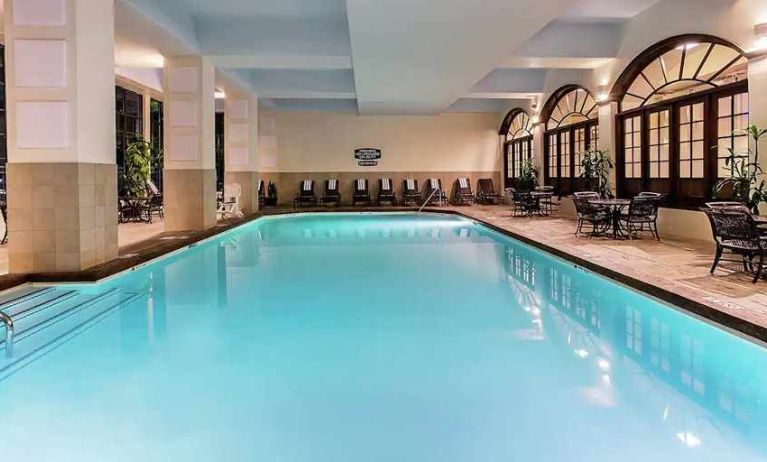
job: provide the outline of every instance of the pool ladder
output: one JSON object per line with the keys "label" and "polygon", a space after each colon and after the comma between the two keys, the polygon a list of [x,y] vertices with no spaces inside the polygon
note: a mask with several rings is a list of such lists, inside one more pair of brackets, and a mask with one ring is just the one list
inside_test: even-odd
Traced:
{"label": "pool ladder", "polygon": [[435,188],[418,210],[418,213],[421,213],[426,206],[431,200],[437,192],[440,192],[440,205],[442,205],[442,191],[441,187],[437,187],[439,188]]}
{"label": "pool ladder", "polygon": [[[97,295],[87,295],[77,290],[61,289],[51,287],[27,293],[0,304],[0,321],[5,327],[5,338],[2,342],[4,347],[6,359],[12,359],[14,355],[14,344],[18,341],[61,321],[87,308],[91,307],[120,293],[118,289],[114,288]],[[38,322],[20,332],[16,331],[18,322],[52,308],[60,308],[50,316],[44,317]],[[120,297],[115,305],[109,307],[108,311],[121,304],[138,298],[138,294],[128,294],[127,298]],[[68,307],[61,305],[70,300],[76,303]],[[74,300],[78,296],[82,300]]]}

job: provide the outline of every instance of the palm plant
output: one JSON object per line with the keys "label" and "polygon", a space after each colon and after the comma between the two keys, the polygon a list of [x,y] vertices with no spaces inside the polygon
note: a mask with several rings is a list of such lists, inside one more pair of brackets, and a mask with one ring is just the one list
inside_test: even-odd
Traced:
{"label": "palm plant", "polygon": [[136,197],[144,197],[146,194],[147,182],[151,171],[152,151],[149,141],[140,136],[138,136],[131,141],[127,147],[124,158],[124,172],[123,176],[124,188],[128,195]]}
{"label": "palm plant", "polygon": [[614,164],[608,150],[590,149],[583,153],[581,164],[581,172],[580,177],[586,180],[590,189],[599,193],[601,197],[613,198],[613,194],[609,185],[609,176]]}
{"label": "palm plant", "polygon": [[521,162],[519,174],[516,181],[517,182],[517,186],[520,190],[529,191],[533,190],[537,185],[538,171],[534,164],[533,158]]}
{"label": "palm plant", "polygon": [[758,214],[760,204],[767,201],[767,185],[763,177],[764,172],[759,163],[759,144],[761,137],[767,134],[767,129],[760,128],[753,124],[741,130],[736,130],[733,134],[747,134],[753,142],[753,151],[750,147],[743,151],[737,151],[731,147],[727,148],[729,155],[724,161],[731,177],[718,181],[714,187],[714,197],[718,197],[727,188],[731,188],[734,199],[743,202],[754,214]]}

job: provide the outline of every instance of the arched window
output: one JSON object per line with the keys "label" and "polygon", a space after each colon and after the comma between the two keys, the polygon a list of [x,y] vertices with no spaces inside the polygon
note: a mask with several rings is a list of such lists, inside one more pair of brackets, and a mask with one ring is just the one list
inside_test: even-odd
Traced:
{"label": "arched window", "polygon": [[747,135],[733,132],[748,125],[747,59],[739,48],[724,40],[707,35],[685,35],[670,38],[653,46],[638,56],[616,81],[611,97],[620,104],[617,162],[618,192],[627,198],[641,191],[652,191],[667,194],[671,206],[697,207],[710,198],[713,187],[717,180],[730,174],[726,161],[730,147],[738,152],[746,152],[748,145]]}
{"label": "arched window", "polygon": [[598,142],[598,104],[592,93],[581,87],[574,85],[568,85],[554,92],[542,109],[542,120],[546,122],[544,168],[545,183],[552,186],[561,194],[566,194],[586,186],[580,178],[582,154],[592,147],[596,149]]}
{"label": "arched window", "polygon": [[533,148],[533,126],[532,119],[524,110],[517,108],[509,112],[505,118],[501,126],[500,135],[505,137],[504,150],[504,170],[506,173],[506,186],[510,186],[514,185],[514,180],[519,177],[522,163],[528,160],[532,159],[534,153]]}

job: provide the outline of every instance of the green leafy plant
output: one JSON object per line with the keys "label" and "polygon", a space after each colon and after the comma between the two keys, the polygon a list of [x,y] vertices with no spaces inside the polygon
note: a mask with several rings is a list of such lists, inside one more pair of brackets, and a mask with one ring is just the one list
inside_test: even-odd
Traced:
{"label": "green leafy plant", "polygon": [[583,155],[581,162],[581,172],[580,177],[587,181],[590,190],[598,192],[601,197],[605,197],[612,198],[613,194],[609,186],[609,175],[614,166],[611,156],[607,150],[593,149],[588,149]]}
{"label": "green leafy plant", "polygon": [[767,134],[767,129],[760,128],[752,124],[744,129],[734,131],[733,134],[747,134],[753,142],[753,151],[750,147],[745,150],[737,151],[733,147],[728,147],[729,156],[725,160],[725,164],[729,171],[730,177],[718,181],[714,187],[713,193],[715,198],[720,198],[725,195],[725,191],[731,191],[731,199],[737,200],[744,203],[754,214],[758,214],[760,204],[767,201],[767,184],[762,178],[764,173],[759,163],[759,143],[761,138]]}
{"label": "green leafy plant", "polygon": [[534,164],[533,158],[521,162],[520,167],[519,174],[516,180],[516,185],[519,190],[528,191],[534,190],[538,183],[538,171]]}
{"label": "green leafy plant", "polygon": [[150,143],[142,137],[138,136],[131,141],[127,147],[124,158],[124,172],[123,177],[125,190],[128,195],[138,197],[142,197],[146,196],[147,190],[147,183],[151,171],[152,155]]}

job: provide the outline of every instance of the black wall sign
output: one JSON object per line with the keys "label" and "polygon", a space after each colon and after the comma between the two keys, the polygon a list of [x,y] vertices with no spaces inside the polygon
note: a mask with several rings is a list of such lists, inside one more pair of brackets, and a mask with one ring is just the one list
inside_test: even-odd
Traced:
{"label": "black wall sign", "polygon": [[358,166],[378,166],[378,160],[382,158],[382,153],[381,149],[373,148],[360,148],[354,150],[354,157],[358,162]]}

